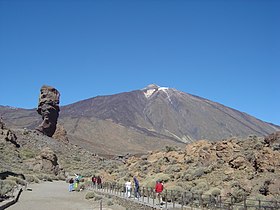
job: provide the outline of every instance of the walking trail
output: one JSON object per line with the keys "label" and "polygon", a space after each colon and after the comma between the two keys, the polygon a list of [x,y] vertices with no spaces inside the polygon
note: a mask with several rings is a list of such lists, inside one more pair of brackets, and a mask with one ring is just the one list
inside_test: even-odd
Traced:
{"label": "walking trail", "polygon": [[51,210],[49,209],[56,210],[87,210],[98,209],[93,207],[94,203],[85,199],[86,191],[78,192],[68,192],[68,183],[61,181],[57,181],[55,182],[45,182],[38,184],[32,184],[28,186],[28,190],[30,187],[33,191],[24,190],[21,195],[18,202],[12,206],[7,209],[11,210]]}

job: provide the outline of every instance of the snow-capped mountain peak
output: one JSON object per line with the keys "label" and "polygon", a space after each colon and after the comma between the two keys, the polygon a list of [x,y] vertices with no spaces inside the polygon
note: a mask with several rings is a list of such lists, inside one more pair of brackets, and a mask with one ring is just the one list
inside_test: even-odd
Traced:
{"label": "snow-capped mountain peak", "polygon": [[170,88],[166,87],[161,87],[155,84],[151,84],[145,87],[146,88],[141,89],[143,92],[146,98],[150,98],[154,93],[158,91],[163,91],[165,92]]}

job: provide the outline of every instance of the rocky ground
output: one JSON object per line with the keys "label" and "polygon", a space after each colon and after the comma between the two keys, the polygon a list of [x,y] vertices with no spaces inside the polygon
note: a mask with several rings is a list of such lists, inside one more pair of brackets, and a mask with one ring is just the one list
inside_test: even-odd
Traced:
{"label": "rocky ground", "polygon": [[[104,181],[116,182],[124,185],[126,179],[131,179],[135,174],[138,178],[141,186],[154,187],[155,181],[159,179],[163,180],[166,189],[170,189],[190,192],[195,193],[206,193],[214,195],[230,196],[234,197],[236,201],[244,196],[265,200],[280,200],[280,134],[276,133],[266,138],[251,136],[245,139],[233,138],[217,142],[212,142],[203,140],[187,145],[184,149],[168,146],[163,150],[150,152],[143,155],[107,156],[107,157],[95,154],[70,143],[45,136],[32,130],[21,129],[11,130],[2,125],[0,126],[0,175],[7,170],[16,174],[23,174],[27,182],[39,182],[42,180],[52,180],[61,179],[65,180],[68,176],[78,172],[85,177],[85,180],[90,180],[91,175],[101,175]],[[19,179],[10,179],[9,184],[11,181],[21,183]]]}

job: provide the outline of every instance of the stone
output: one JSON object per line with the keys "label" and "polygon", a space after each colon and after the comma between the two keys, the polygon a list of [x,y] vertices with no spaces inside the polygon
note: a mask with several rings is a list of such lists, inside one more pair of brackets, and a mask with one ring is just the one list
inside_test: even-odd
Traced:
{"label": "stone", "polygon": [[280,131],[276,131],[278,132],[275,132],[269,135],[264,138],[265,143],[266,143],[272,148],[274,149],[272,150],[276,150],[280,151]]}
{"label": "stone", "polygon": [[20,146],[17,141],[17,137],[11,130],[6,127],[4,122],[3,121],[1,117],[0,122],[0,142],[4,140],[4,141],[12,143],[14,146],[19,147],[20,147]]}
{"label": "stone", "polygon": [[58,175],[61,169],[60,168],[58,163],[58,159],[56,155],[50,148],[46,147],[47,148],[43,148],[40,153],[35,159],[33,162],[33,170],[36,171],[44,172],[50,174]]}
{"label": "stone", "polygon": [[64,127],[63,125],[59,124],[57,124],[56,130],[53,136],[51,136],[55,139],[65,143],[69,143],[69,140],[67,136],[67,132]]}
{"label": "stone", "polygon": [[50,137],[52,137],[55,132],[60,109],[59,106],[59,101],[60,95],[59,91],[54,88],[53,87],[45,85],[41,87],[39,101],[37,111],[42,117],[43,121],[36,129],[38,131]]}

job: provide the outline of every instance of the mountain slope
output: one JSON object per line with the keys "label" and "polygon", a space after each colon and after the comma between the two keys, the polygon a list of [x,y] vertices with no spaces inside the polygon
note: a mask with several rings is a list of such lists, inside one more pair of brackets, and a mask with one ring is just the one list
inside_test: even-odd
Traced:
{"label": "mountain slope", "polygon": [[[168,145],[174,145],[181,146],[186,143],[201,139],[208,139],[212,140],[223,139],[233,136],[246,137],[251,134],[259,136],[263,136],[275,132],[279,127],[273,125],[262,121],[249,115],[203,98],[182,92],[172,88],[164,88],[154,85],[150,85],[143,89],[106,96],[99,96],[81,101],[65,106],[61,107],[59,122],[63,124],[69,135],[69,140],[86,148],[101,153],[114,153],[135,152],[140,153],[147,150],[151,150]],[[40,120],[40,116],[36,114],[35,110],[12,109],[0,107],[0,115],[4,117],[6,123],[15,127],[25,127],[32,128],[39,124]]]}
{"label": "mountain slope", "polygon": [[89,99],[66,106],[62,108],[63,112],[62,117],[66,116],[85,117],[94,117],[105,120],[110,120],[115,123],[120,124],[126,127],[130,127],[148,134],[160,137],[166,137],[183,142],[189,142],[194,140],[207,138],[212,140],[226,138],[230,136],[240,136],[244,137],[253,134],[260,136],[266,135],[275,131],[276,127],[264,122],[244,113],[238,111],[214,102],[169,88],[161,88],[155,85],[151,85],[143,89],[109,96],[103,96]]}

